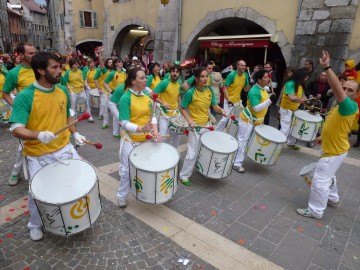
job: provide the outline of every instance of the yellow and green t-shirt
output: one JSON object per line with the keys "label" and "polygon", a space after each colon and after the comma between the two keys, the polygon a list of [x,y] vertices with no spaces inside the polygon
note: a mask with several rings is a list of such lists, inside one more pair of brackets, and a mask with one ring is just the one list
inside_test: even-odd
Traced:
{"label": "yellow and green t-shirt", "polygon": [[74,71],[70,69],[70,70],[67,71],[64,76],[63,81],[66,84],[64,85],[69,84],[70,88],[70,90],[74,92],[74,93],[78,93],[84,91],[84,82],[86,79],[85,75],[83,73],[80,69],[78,69],[75,71]]}
{"label": "yellow and green t-shirt", "polygon": [[101,71],[100,78],[99,76],[98,82],[100,89],[107,92],[107,91],[104,86],[105,79],[106,79],[109,74],[110,74],[111,70],[108,69],[104,67]]}
{"label": "yellow and green t-shirt", "polygon": [[[188,84],[191,88],[192,86],[192,85],[195,79],[194,75],[190,77],[187,81]],[[211,74],[208,74],[208,76],[206,86],[211,86],[212,80]]]}
{"label": "yellow and green t-shirt", "polygon": [[208,124],[209,118],[209,107],[218,103],[216,99],[215,94],[212,88],[206,85],[203,90],[200,90],[195,87],[190,88],[185,94],[181,102],[181,106],[185,109],[188,108],[190,118],[198,125],[204,126]]}
{"label": "yellow and green t-shirt", "polygon": [[298,97],[299,98],[303,97],[304,95],[303,87],[300,85],[298,86],[297,93],[295,93],[295,82],[291,80],[287,82],[286,82],[284,86],[285,90],[284,88],[285,91],[283,91],[282,97],[280,105],[281,108],[289,110],[294,111],[298,109],[300,105],[300,103],[295,102],[291,101],[288,97],[288,95],[294,95]]}
{"label": "yellow and green t-shirt", "polygon": [[[37,85],[33,84],[19,93],[15,99],[11,116],[9,122],[14,123],[19,123],[24,124],[27,129],[34,131],[48,131],[55,132],[63,127],[67,124],[67,120],[70,115],[69,107],[70,105],[69,95],[65,87],[60,85],[55,85],[50,91],[44,89]],[[48,144],[44,144],[37,140],[26,140],[24,143],[24,150],[23,152],[25,156],[38,156],[54,152],[60,149],[69,143],[70,137],[70,133],[68,129],[58,134],[57,138]]]}
{"label": "yellow and green t-shirt", "polygon": [[228,87],[227,91],[229,96],[229,101],[233,103],[233,104],[238,103],[240,102],[241,96],[241,92],[243,88],[249,85],[249,78],[248,74],[244,72],[240,76],[237,70],[233,70],[226,78],[225,85],[226,86]]}
{"label": "yellow and green t-shirt", "polygon": [[116,70],[112,70],[105,80],[105,83],[108,84],[111,90],[114,91],[115,88],[121,84],[125,82],[126,77],[126,73],[123,71],[119,72]]}
{"label": "yellow and green t-shirt", "polygon": [[91,70],[92,69],[88,68],[84,70],[83,71],[83,72],[86,78],[89,85],[92,89],[96,88],[95,80],[98,80],[101,74],[101,70],[99,68],[95,68]]}
{"label": "yellow and green t-shirt", "polygon": [[326,119],[323,127],[321,136],[322,140],[322,153],[321,157],[328,157],[340,155],[346,153],[350,147],[348,135],[351,131],[352,126],[357,114],[359,110],[357,103],[348,97],[347,96],[344,100],[330,111]]}
{"label": "yellow and green t-shirt", "polygon": [[[121,121],[126,120],[134,124],[142,126],[146,124],[151,121],[152,115],[152,101],[145,91],[138,95],[130,89],[124,93],[120,100],[118,110],[119,108],[119,120]],[[129,135],[133,142],[142,142],[146,141],[146,134],[134,134],[130,133]]]}
{"label": "yellow and green t-shirt", "polygon": [[[169,78],[164,80],[160,83],[157,86],[154,90],[155,93],[159,94],[159,99],[166,103],[170,106],[170,110],[177,110],[178,108],[178,97],[180,96],[181,90],[181,85],[178,81],[174,82]],[[169,116],[174,115],[170,112],[167,112],[166,108],[162,106],[163,111]]]}
{"label": "yellow and green t-shirt", "polygon": [[21,64],[19,65],[8,72],[5,83],[3,87],[3,92],[8,93],[12,92],[15,88],[20,92],[21,91],[36,81],[35,75],[33,69],[30,67],[26,67]]}
{"label": "yellow and green t-shirt", "polygon": [[125,83],[122,84],[116,87],[112,94],[110,98],[110,101],[116,104],[119,104],[119,102],[122,96],[125,92],[126,91],[125,87]]}
{"label": "yellow and green t-shirt", "polygon": [[161,82],[161,80],[160,76],[156,75],[155,78],[152,73],[147,79],[147,82],[146,86],[150,88],[152,90],[154,90],[157,85]]}
{"label": "yellow and green t-shirt", "polygon": [[240,117],[243,121],[247,123],[251,122],[255,125],[262,124],[264,120],[264,118],[268,110],[268,108],[266,108],[258,112],[254,111],[253,108],[254,107],[260,104],[269,99],[269,96],[267,91],[259,86],[260,85],[256,84],[249,90],[248,96],[247,105],[245,109],[240,113]]}
{"label": "yellow and green t-shirt", "polygon": [[2,91],[5,81],[6,77],[5,77],[6,75],[5,74],[1,72],[0,75],[0,98],[2,98]]}

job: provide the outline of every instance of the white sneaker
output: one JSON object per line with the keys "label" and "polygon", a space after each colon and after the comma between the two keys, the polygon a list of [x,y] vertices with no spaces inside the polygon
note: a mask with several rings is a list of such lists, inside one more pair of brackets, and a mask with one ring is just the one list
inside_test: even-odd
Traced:
{"label": "white sneaker", "polygon": [[118,198],[118,204],[119,208],[126,208],[127,207],[127,203],[126,199],[122,199]]}
{"label": "white sneaker", "polygon": [[94,118],[91,116],[88,120],[88,122],[93,123],[94,123]]}
{"label": "white sneaker", "polygon": [[241,166],[233,166],[233,168],[236,172],[240,173],[244,173],[245,169]]}
{"label": "white sneaker", "polygon": [[43,233],[41,229],[42,228],[30,228],[30,236],[31,240],[36,241],[38,241],[42,239],[43,237]]}

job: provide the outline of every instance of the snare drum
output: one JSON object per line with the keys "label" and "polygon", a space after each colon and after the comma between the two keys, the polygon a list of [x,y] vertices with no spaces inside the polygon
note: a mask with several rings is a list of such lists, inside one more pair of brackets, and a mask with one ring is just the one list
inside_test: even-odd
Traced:
{"label": "snare drum", "polygon": [[293,120],[291,129],[290,134],[295,138],[302,141],[310,142],[315,140],[318,132],[322,124],[323,120],[321,116],[308,113],[307,111],[302,110],[298,110],[294,112]]}
{"label": "snare drum", "polygon": [[196,166],[196,170],[205,176],[209,178],[216,179],[221,179],[226,177],[230,175],[232,170],[232,166],[235,158],[235,155],[238,149],[238,143],[236,139],[229,135],[225,133],[217,131],[211,131],[203,134],[200,138],[200,148],[197,162]]}
{"label": "snare drum", "polygon": [[300,175],[308,186],[311,186],[312,181],[313,177],[317,162],[313,162],[303,167],[300,172],[299,177]]}
{"label": "snare drum", "polygon": [[175,117],[170,119],[169,130],[174,132],[178,134],[184,134],[185,130],[189,129],[188,128],[188,124],[184,117]]}
{"label": "snare drum", "polygon": [[97,88],[93,88],[95,89],[91,89],[89,93],[90,93],[91,102],[90,103],[92,108],[99,108],[100,106],[100,94]]}
{"label": "snare drum", "polygon": [[284,134],[278,130],[270,126],[264,125],[259,125],[254,128],[254,131],[249,141],[247,148],[247,156],[254,161],[260,164],[265,165],[274,165],[278,159],[280,155],[284,145],[286,141],[286,138]]}
{"label": "snare drum", "polygon": [[30,183],[30,191],[40,214],[44,229],[54,234],[62,236],[69,236],[80,232],[88,228],[96,221],[100,214],[101,210],[101,203],[99,189],[99,185],[95,170],[90,164],[84,161],[69,159],[52,163],[42,168],[35,174]]}
{"label": "snare drum", "polygon": [[180,157],[176,149],[172,146],[166,143],[145,142],[134,147],[129,156],[130,171],[131,189],[133,195],[139,200],[147,203],[156,204],[164,203],[171,199],[176,193],[178,185],[178,166],[180,159]]}
{"label": "snare drum", "polygon": [[242,105],[235,105],[232,109],[230,113],[230,115],[234,115],[236,116],[235,120],[233,120],[229,117],[225,131],[228,134],[232,136],[237,139],[238,132],[238,128],[240,115],[241,111],[242,113],[243,107]]}
{"label": "snare drum", "polygon": [[86,103],[87,103],[85,98],[80,96],[81,97],[77,97],[75,101],[75,107],[76,113],[77,115],[82,113],[86,111]]}

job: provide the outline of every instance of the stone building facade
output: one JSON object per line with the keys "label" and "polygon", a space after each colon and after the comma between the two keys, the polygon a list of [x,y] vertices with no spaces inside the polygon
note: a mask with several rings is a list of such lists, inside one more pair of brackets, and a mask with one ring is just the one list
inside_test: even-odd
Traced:
{"label": "stone building facade", "polygon": [[0,1],[0,49],[0,53],[3,52],[7,52],[7,53],[11,52],[11,40],[9,24],[8,16],[7,11],[7,5],[6,1]]}

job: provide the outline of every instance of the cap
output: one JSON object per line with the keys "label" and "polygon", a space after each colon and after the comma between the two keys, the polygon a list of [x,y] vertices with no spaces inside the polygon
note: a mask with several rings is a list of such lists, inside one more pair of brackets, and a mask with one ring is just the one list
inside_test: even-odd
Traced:
{"label": "cap", "polygon": [[138,59],[135,55],[132,59],[132,61],[138,61]]}

